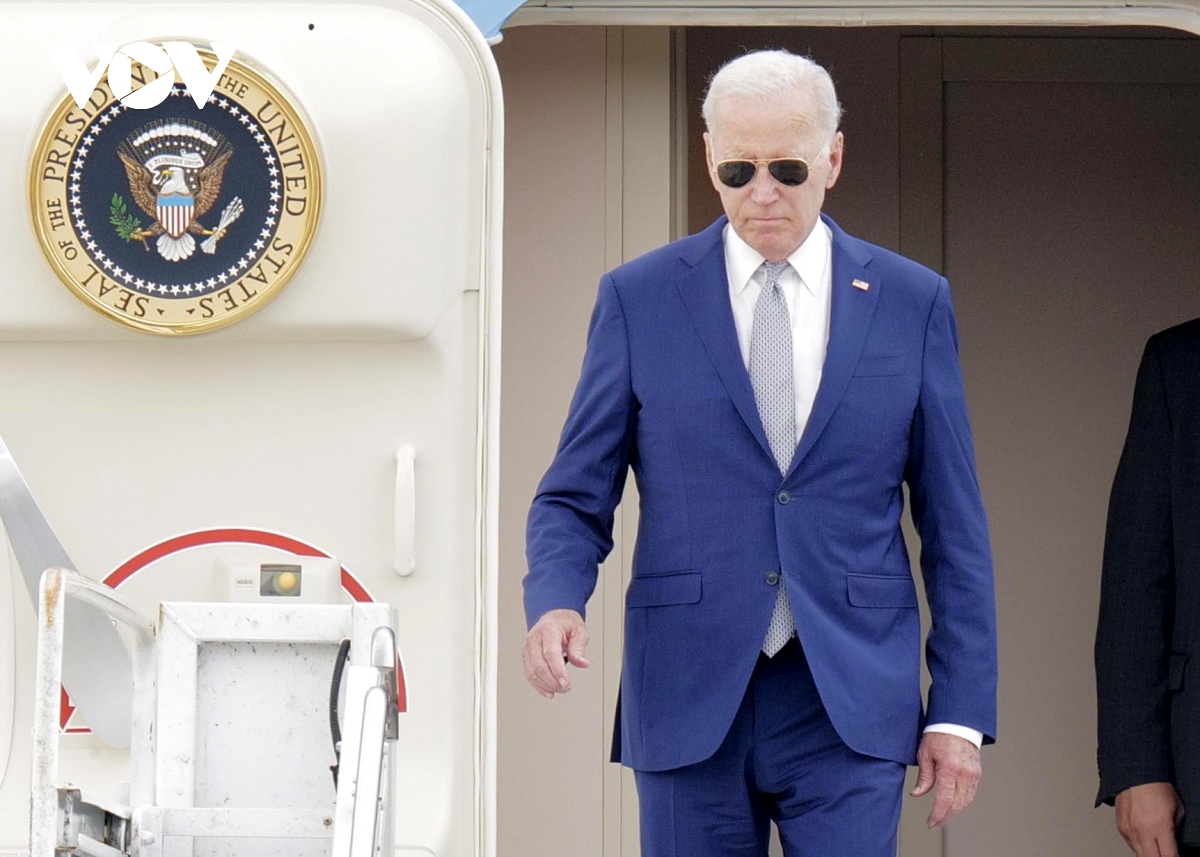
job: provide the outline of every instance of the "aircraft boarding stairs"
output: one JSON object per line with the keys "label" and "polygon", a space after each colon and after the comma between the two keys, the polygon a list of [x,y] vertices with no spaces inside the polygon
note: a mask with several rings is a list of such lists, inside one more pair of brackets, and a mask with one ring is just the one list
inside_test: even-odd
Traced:
{"label": "aircraft boarding stairs", "polygon": [[[393,853],[393,755],[398,734],[397,659],[394,611],[383,603],[356,603],[352,605],[164,602],[155,617],[111,589],[69,570],[50,568],[42,575],[39,596],[30,857],[316,857],[365,857]],[[64,636],[74,603],[101,610],[133,645],[129,783],[121,792],[103,796],[58,780]],[[123,677],[113,675],[112,687],[119,688]]]}

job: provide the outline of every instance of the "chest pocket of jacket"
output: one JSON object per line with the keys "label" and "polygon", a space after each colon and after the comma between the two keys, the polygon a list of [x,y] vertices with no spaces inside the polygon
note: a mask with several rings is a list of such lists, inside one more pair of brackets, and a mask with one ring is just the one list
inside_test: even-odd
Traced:
{"label": "chest pocket of jacket", "polygon": [[630,608],[690,604],[699,603],[702,594],[701,573],[693,571],[657,575],[637,576],[631,582],[626,593],[626,606]]}
{"label": "chest pocket of jacket", "polygon": [[871,357],[865,356],[860,358],[853,373],[853,377],[870,377],[900,375],[904,373],[906,360],[905,355]]}

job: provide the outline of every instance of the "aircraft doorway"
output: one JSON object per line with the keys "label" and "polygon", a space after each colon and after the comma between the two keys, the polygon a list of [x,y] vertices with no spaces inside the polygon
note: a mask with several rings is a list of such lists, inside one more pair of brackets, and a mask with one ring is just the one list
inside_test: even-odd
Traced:
{"label": "aircraft doorway", "polygon": [[501,472],[498,835],[500,857],[637,857],[637,807],[631,779],[605,760],[620,671],[622,602],[636,524],[636,499],[628,494],[618,517],[616,544],[588,610],[591,666],[569,696],[547,704],[527,686],[520,665],[524,521],[529,502],[554,449],[576,378],[597,282],[605,270],[715,218],[720,205],[704,174],[698,108],[706,79],[722,61],[746,49],[775,45],[809,53],[831,69],[846,111],[847,163],[827,208],[846,230],[945,270],[951,281],[980,472],[996,555],[1001,667],[999,746],[986,752],[982,795],[944,838],[923,829],[928,802],[912,802],[901,830],[901,857],[1124,857],[1109,811],[1093,811],[1095,708],[1091,661],[1105,505],[1126,425],[1141,347],[1150,332],[1200,314],[1200,291],[1193,282],[1200,236],[1200,41],[1179,31],[1143,29],[717,28],[518,26],[495,48],[506,97],[505,290]]}

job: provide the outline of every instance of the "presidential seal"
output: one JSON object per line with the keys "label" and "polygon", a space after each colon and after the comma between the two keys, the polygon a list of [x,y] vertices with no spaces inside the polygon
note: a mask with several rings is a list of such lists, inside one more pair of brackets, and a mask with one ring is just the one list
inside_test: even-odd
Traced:
{"label": "presidential seal", "polygon": [[[320,210],[321,176],[316,148],[300,111],[265,73],[234,57],[201,110],[177,80],[169,96],[155,108],[130,109],[114,97],[105,79],[82,109],[66,94],[41,133],[30,170],[32,220],[38,241],[57,276],[86,304],[124,325],[157,334],[178,335],[213,330],[250,315],[276,295],[299,268],[314,235]],[[143,84],[153,81],[153,72],[135,67],[134,79]],[[199,50],[209,68],[215,67],[215,55]]]}

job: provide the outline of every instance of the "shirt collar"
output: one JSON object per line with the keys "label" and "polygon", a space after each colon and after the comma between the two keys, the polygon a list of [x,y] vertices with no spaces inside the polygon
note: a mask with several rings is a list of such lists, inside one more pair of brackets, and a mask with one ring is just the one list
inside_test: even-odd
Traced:
{"label": "shirt collar", "polygon": [[[799,275],[804,286],[811,294],[816,295],[823,290],[828,279],[827,270],[831,253],[832,235],[830,228],[823,220],[818,219],[817,223],[806,239],[788,258],[790,265]],[[750,246],[736,233],[731,224],[727,223],[722,234],[730,282],[735,294],[741,294],[765,260],[761,254]]]}

